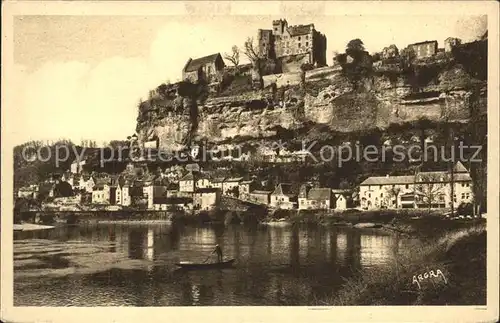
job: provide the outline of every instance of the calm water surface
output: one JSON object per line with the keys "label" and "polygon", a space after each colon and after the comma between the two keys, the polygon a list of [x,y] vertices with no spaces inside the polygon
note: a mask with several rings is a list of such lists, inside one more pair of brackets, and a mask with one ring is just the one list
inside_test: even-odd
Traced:
{"label": "calm water surface", "polygon": [[[162,224],[98,224],[81,226],[59,227],[49,231],[27,232],[16,232],[14,243],[14,306],[144,306],[231,305],[314,305],[335,295],[346,278],[356,274],[363,268],[391,263],[395,252],[411,246],[412,242],[374,230],[366,230],[331,228],[284,227],[206,226],[189,226]],[[217,243],[221,245],[225,258],[236,258],[235,269],[195,271],[184,272],[176,270],[175,263],[181,261],[204,261]]]}

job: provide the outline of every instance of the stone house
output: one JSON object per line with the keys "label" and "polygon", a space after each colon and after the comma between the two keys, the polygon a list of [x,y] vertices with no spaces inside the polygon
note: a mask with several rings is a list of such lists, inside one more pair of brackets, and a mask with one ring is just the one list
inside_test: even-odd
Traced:
{"label": "stone house", "polygon": [[167,197],[167,186],[160,183],[153,183],[144,187],[145,195],[147,199],[148,203],[148,209],[153,209],[154,207],[154,201],[155,197]]}
{"label": "stone house", "polygon": [[411,48],[415,52],[416,58],[422,58],[434,56],[438,51],[438,42],[435,40],[431,41],[426,41],[415,43],[408,45],[408,48]]}
{"label": "stone house", "polygon": [[[473,201],[472,187],[472,179],[468,171],[461,162],[457,162],[454,168],[453,181],[450,172],[446,171],[419,172],[414,175],[400,176],[370,177],[360,184],[359,189],[360,204],[362,208],[367,209],[392,208],[443,208],[451,207],[451,202],[456,208],[462,203],[469,203]],[[451,195],[451,185],[453,185],[453,198]]]}
{"label": "stone house", "polygon": [[332,189],[332,200],[333,204],[332,207],[336,210],[345,210],[352,207],[353,203],[352,192],[349,190],[336,189]]}
{"label": "stone house", "polygon": [[187,197],[174,197],[158,196],[153,198],[153,209],[158,210],[175,210],[184,211],[191,210],[193,205],[193,198]]}
{"label": "stone house", "polygon": [[254,190],[250,192],[248,196],[248,200],[251,201],[262,204],[269,205],[270,203],[270,196],[272,192],[273,191],[258,190]]}
{"label": "stone house", "polygon": [[185,65],[182,71],[182,76],[183,80],[188,80],[194,83],[203,80],[209,83],[217,82],[222,79],[223,70],[225,66],[225,64],[220,53],[210,55],[195,59],[194,60],[190,58]]}
{"label": "stone house", "polygon": [[197,176],[196,183],[196,188],[211,188],[211,183],[209,175],[204,173],[202,173]]}
{"label": "stone house", "polygon": [[230,195],[234,196],[236,190],[239,194],[239,189],[238,189],[240,182],[244,181],[243,180],[243,177],[239,177],[235,178],[230,178],[226,179],[223,183],[222,191],[224,195]]}
{"label": "stone house", "polygon": [[211,184],[212,188],[218,188],[222,190],[223,190],[223,186],[225,179],[225,178],[220,177],[222,178],[214,178],[211,180]]}
{"label": "stone house", "polygon": [[130,188],[130,182],[128,181],[124,181],[123,183],[119,183],[116,188],[115,193],[115,200],[117,205],[129,206],[131,205]]}
{"label": "stone house", "polygon": [[297,208],[298,204],[298,190],[292,184],[286,183],[282,183],[277,185],[275,189],[270,196],[270,206],[275,208],[286,209],[293,209]]}
{"label": "stone house", "polygon": [[193,209],[198,210],[211,210],[217,207],[220,203],[221,191],[220,189],[212,188],[201,188],[196,190],[193,194]]}
{"label": "stone house", "polygon": [[[301,63],[306,63],[318,66],[326,66],[326,36],[322,34],[315,29],[314,24],[289,26],[285,19],[281,19],[272,21],[272,29],[259,29],[257,35],[258,49],[260,54],[266,57],[273,58],[281,58],[287,56],[304,55],[305,59]],[[287,71],[289,72],[296,71],[300,71],[300,64],[294,68]],[[287,68],[283,66],[284,72]]]}
{"label": "stone house", "polygon": [[244,199],[248,199],[249,194],[257,187],[257,183],[253,180],[247,180],[245,181],[241,181],[239,185],[239,198]]}
{"label": "stone house", "polygon": [[82,172],[83,167],[86,163],[86,161],[85,160],[81,160],[75,159],[70,166],[70,169],[71,173],[76,174],[78,174]]}
{"label": "stone house", "polygon": [[188,172],[186,175],[179,180],[179,191],[182,192],[194,192],[195,188],[195,181],[196,183],[195,174],[194,176],[193,172]]}
{"label": "stone house", "polygon": [[110,204],[110,199],[111,189],[109,180],[105,179],[98,179],[100,180],[96,180],[96,182],[93,188],[92,193],[92,203],[97,204]]}
{"label": "stone house", "polygon": [[303,185],[299,191],[298,200],[298,209],[330,209],[332,205],[332,192],[330,188],[311,188],[307,185]]}

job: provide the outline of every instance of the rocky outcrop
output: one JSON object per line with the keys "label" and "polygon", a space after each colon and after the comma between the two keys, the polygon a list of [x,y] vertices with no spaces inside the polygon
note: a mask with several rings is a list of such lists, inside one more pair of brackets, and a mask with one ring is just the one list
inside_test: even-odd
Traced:
{"label": "rocky outcrop", "polygon": [[473,79],[460,64],[452,64],[448,61],[441,62],[442,66],[420,66],[413,79],[404,74],[385,73],[381,67],[370,76],[365,78],[354,88],[339,66],[320,68],[305,72],[305,82],[291,86],[271,87],[264,90],[252,91],[233,96],[221,97],[210,95],[202,101],[199,97],[199,89],[187,92],[197,95],[178,93],[172,98],[172,90],[166,107],[154,108],[154,104],[146,111],[141,112],[138,125],[138,133],[144,138],[154,135],[159,138],[160,148],[177,150],[184,148],[193,140],[206,140],[210,142],[217,142],[236,137],[263,138],[275,135],[279,129],[297,129],[312,124],[324,124],[337,131],[352,131],[377,127],[386,127],[393,123],[402,123],[425,118],[436,121],[451,122],[459,120],[467,120],[471,115],[471,106],[486,105],[485,94],[473,95],[479,84],[485,86],[486,82]]}

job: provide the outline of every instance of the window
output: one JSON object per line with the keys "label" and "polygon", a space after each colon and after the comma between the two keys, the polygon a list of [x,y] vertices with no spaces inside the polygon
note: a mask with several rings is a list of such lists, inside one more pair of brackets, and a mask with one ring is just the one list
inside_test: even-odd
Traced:
{"label": "window", "polygon": [[382,185],[379,185],[379,189],[382,189]]}
{"label": "window", "polygon": [[371,193],[370,194],[369,192],[368,197],[371,198]]}
{"label": "window", "polygon": [[306,48],[308,46],[308,42],[306,42],[305,44]]}
{"label": "window", "polygon": [[406,183],[405,188],[408,189],[409,187],[408,183],[407,185]]}
{"label": "window", "polygon": [[383,193],[381,193],[380,195],[381,199],[383,197]]}
{"label": "window", "polygon": [[300,35],[298,38],[299,42],[301,39]]}
{"label": "window", "polygon": [[298,43],[298,47],[301,47],[301,43]]}
{"label": "window", "polygon": [[462,193],[461,196],[462,199],[465,199],[465,193]]}
{"label": "window", "polygon": [[[309,36],[307,35],[305,37],[307,41],[309,38]],[[306,42],[306,44],[307,44],[307,43]]]}

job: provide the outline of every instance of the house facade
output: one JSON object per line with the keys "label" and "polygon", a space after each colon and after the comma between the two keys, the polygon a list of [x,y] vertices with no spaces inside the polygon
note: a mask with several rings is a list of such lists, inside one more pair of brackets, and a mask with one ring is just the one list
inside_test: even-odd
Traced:
{"label": "house facade", "polygon": [[194,174],[191,172],[189,172],[183,177],[179,180],[179,191],[182,192],[190,192],[190,193],[194,192],[195,188],[195,184],[196,180]]}
{"label": "house facade", "polygon": [[248,200],[251,201],[261,204],[269,205],[270,201],[270,196],[272,192],[273,191],[258,190],[254,190],[250,192],[248,196]]}
{"label": "house facade", "polygon": [[417,58],[422,58],[434,56],[438,51],[438,42],[435,40],[431,41],[426,41],[415,43],[408,45],[409,48],[413,49]]}
{"label": "house facade", "polygon": [[190,58],[185,65],[182,71],[182,76],[183,80],[188,80],[194,83],[203,80],[210,83],[221,80],[223,71],[225,64],[220,53],[210,55],[195,59],[194,60]]}
{"label": "house facade", "polygon": [[298,207],[298,193],[296,189],[291,184],[287,183],[282,183],[277,185],[275,189],[270,196],[270,206],[274,208],[283,209],[293,209]]}
{"label": "house facade", "polygon": [[330,209],[332,206],[332,192],[330,188],[311,188],[303,186],[299,192],[298,201],[298,209]]}
{"label": "house facade", "polygon": [[[451,207],[452,202],[454,207],[458,207],[462,203],[469,203],[473,201],[472,188],[472,179],[468,171],[462,163],[458,162],[454,167],[453,180],[451,176],[451,172],[445,171],[419,172],[414,175],[406,176],[398,176],[370,177],[360,184],[359,192],[360,204],[363,209],[394,208],[446,208]],[[452,186],[453,188],[453,198],[452,195]]]}
{"label": "house facade", "polygon": [[350,190],[332,189],[332,201],[333,203],[332,207],[336,210],[341,210],[339,211],[345,210],[351,207],[352,207],[353,201],[352,197],[352,193]]}
{"label": "house facade", "polygon": [[254,190],[256,188],[257,184],[254,180],[247,180],[245,181],[241,181],[239,184],[239,198],[244,199],[248,199],[250,192]]}
{"label": "house facade", "polygon": [[240,177],[236,178],[229,178],[224,181],[222,186],[222,190],[224,195],[229,195],[234,196],[239,193],[239,183],[243,181],[243,177]]}
{"label": "house facade", "polygon": [[217,207],[220,203],[221,191],[220,189],[212,188],[201,188],[196,190],[193,194],[193,210],[211,210]]}

